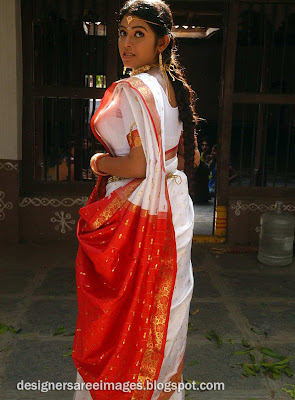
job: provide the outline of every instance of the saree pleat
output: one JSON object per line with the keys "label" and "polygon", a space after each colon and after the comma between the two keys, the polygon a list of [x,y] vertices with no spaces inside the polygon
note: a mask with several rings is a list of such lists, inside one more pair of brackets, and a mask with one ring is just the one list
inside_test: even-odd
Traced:
{"label": "saree pleat", "polygon": [[[191,296],[193,283],[190,251],[192,235],[193,209],[191,200],[188,194],[186,175],[176,169],[177,158],[165,166],[163,143],[165,133],[162,128],[160,100],[150,85],[138,76],[116,82],[107,90],[99,108],[91,120],[91,128],[93,133],[111,155],[116,154],[96,129],[97,123],[107,110],[111,102],[123,91],[127,97],[146,157],[147,165],[146,178],[126,179],[125,184],[107,183],[107,177],[99,176],[86,205],[79,210],[80,218],[77,225],[77,234],[79,245],[76,261],[76,276],[78,307],[77,322],[72,354],[73,361],[77,369],[77,382],[112,382],[116,383],[131,382],[144,384],[160,379],[180,382],[182,378],[182,369],[188,319],[188,308]],[[150,390],[133,389],[128,391],[112,390],[92,390],[75,393],[74,400],[102,399],[130,399],[181,399],[184,393],[167,393]],[[166,179],[170,169],[178,175],[181,181]],[[182,223],[177,222],[177,212],[181,209],[184,215],[180,216]],[[180,327],[177,332],[176,318],[180,319]],[[181,274],[187,274],[188,279],[181,279]],[[181,207],[176,203],[182,197]],[[180,344],[176,345],[176,335]],[[169,367],[171,377],[166,371]],[[176,370],[171,369],[171,362]]]}

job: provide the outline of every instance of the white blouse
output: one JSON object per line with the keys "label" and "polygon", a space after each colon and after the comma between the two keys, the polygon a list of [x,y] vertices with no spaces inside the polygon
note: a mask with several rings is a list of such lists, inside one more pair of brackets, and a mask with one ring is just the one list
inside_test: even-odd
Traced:
{"label": "white blouse", "polygon": [[[129,104],[126,95],[122,89],[119,96],[114,98],[105,110],[97,123],[96,128],[103,138],[108,147],[113,151],[115,156],[124,156],[130,153],[131,143],[130,131],[136,131],[136,125],[130,119],[131,112],[125,108],[129,108]],[[165,141],[165,153],[167,153],[178,146],[183,128],[183,122],[179,118],[179,111],[178,107],[172,107],[169,102],[162,86],[158,83],[158,85],[162,92],[163,97],[164,111]],[[137,143],[133,143],[135,146],[140,144],[137,140]],[[154,79],[158,82],[155,76],[151,78]],[[143,75],[149,75],[149,79],[151,75],[147,74],[140,74]]]}

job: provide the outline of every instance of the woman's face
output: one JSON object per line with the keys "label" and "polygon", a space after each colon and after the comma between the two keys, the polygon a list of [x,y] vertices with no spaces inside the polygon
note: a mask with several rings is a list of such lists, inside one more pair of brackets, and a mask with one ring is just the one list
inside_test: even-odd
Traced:
{"label": "woman's face", "polygon": [[[149,64],[158,63],[158,57],[159,51],[156,45],[156,36],[155,34],[147,23],[136,16],[128,26],[126,14],[120,24],[118,30],[118,46],[121,58],[125,68],[138,68],[144,65]],[[126,28],[128,27],[132,28],[129,30]],[[129,57],[128,54],[134,54]]]}

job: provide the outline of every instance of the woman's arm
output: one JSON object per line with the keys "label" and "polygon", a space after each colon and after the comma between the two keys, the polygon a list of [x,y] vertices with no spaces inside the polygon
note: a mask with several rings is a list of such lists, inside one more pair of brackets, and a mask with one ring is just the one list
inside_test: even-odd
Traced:
{"label": "woman's arm", "polygon": [[[178,148],[178,169],[180,170],[184,170],[184,162],[185,164],[184,155],[184,146],[183,137],[181,137]],[[199,166],[200,162],[200,154],[198,148],[197,138],[195,134],[195,146],[194,161],[195,167]]]}
{"label": "woman's arm", "polygon": [[98,170],[104,173],[108,173],[111,175],[117,176],[125,178],[146,178],[146,160],[142,145],[131,148],[129,155],[124,156],[112,157],[102,157],[97,161],[96,166]]}

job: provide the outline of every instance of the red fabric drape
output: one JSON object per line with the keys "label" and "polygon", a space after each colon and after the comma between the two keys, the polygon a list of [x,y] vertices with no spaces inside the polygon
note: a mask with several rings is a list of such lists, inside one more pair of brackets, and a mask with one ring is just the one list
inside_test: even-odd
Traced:
{"label": "red fabric drape", "polygon": [[[168,207],[167,212],[160,212],[156,215],[151,215],[145,210],[129,201],[128,198],[144,179],[134,179],[125,185],[113,191],[109,197],[104,197],[107,178],[99,176],[95,187],[86,205],[79,210],[80,217],[77,227],[79,247],[76,259],[76,276],[78,307],[78,314],[72,356],[74,364],[85,382],[102,384],[102,382],[137,382],[143,385],[147,379],[152,381],[158,378],[164,355],[171,301],[177,272],[177,259],[175,237],[166,178],[165,191]],[[159,118],[150,89],[138,77],[116,82],[107,90],[99,108],[91,120],[91,129],[96,138],[109,150],[101,137],[95,132],[94,121],[99,114],[111,101],[114,89],[119,82],[127,85],[141,96],[152,120],[161,156],[163,152],[160,137]],[[129,392],[117,390],[90,390],[93,399],[106,400],[139,399],[150,400],[153,390],[129,390]],[[162,162],[162,174],[166,173]]]}

